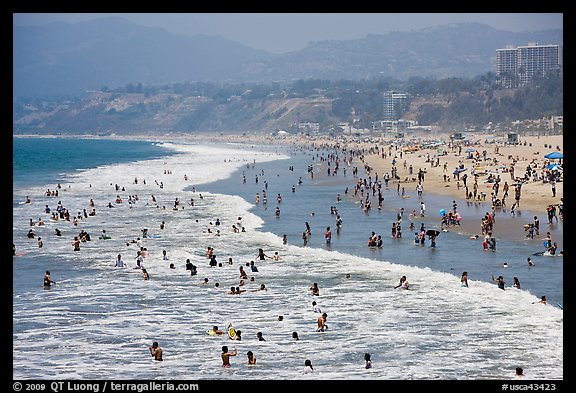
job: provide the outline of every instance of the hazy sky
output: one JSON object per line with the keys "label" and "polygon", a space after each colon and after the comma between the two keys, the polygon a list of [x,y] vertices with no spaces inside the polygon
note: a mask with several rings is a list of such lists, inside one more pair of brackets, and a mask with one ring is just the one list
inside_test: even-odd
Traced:
{"label": "hazy sky", "polygon": [[62,13],[14,13],[13,18],[14,25],[37,25],[57,21],[73,23],[108,16],[120,16],[135,23],[147,26],[162,27],[172,33],[188,35],[201,34],[223,37],[246,45],[256,49],[263,49],[272,53],[282,53],[304,48],[309,42],[327,40],[341,40],[362,38],[369,34],[384,34],[394,31],[408,31],[452,23],[475,22],[486,24],[498,29],[517,32],[556,28],[563,28],[563,13],[363,13]]}

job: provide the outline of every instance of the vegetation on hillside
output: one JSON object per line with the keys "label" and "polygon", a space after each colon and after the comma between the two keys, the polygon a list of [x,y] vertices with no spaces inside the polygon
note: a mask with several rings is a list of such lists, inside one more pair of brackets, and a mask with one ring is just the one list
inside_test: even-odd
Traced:
{"label": "vegetation on hillside", "polygon": [[111,130],[132,131],[270,131],[280,129],[297,130],[300,122],[317,122],[325,130],[340,122],[355,122],[358,128],[372,128],[372,122],[382,120],[384,92],[392,90],[407,93],[407,104],[401,118],[418,121],[420,125],[436,125],[448,128],[484,125],[488,123],[509,123],[517,120],[536,119],[553,115],[563,115],[563,79],[561,75],[548,75],[518,89],[501,89],[494,74],[488,73],[473,79],[455,78],[439,79],[417,78],[401,81],[391,79],[339,80],[308,79],[285,83],[245,83],[185,82],[159,86],[148,86],[138,83],[115,88],[104,87],[87,98],[52,101],[45,99],[16,99],[13,104],[14,132],[67,132]]}

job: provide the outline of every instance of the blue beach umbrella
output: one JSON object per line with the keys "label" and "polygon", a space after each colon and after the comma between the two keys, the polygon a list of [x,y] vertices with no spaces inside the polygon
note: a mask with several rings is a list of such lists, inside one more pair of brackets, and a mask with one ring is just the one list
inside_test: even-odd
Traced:
{"label": "blue beach umbrella", "polygon": [[552,152],[547,154],[543,157],[550,159],[563,159],[563,154],[559,152],[555,151]]}

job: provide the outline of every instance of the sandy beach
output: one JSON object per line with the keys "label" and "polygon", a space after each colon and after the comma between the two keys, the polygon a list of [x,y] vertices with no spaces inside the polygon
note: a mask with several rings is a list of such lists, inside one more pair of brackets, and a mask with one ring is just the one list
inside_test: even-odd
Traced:
{"label": "sandy beach", "polygon": [[[515,168],[514,177],[523,176],[528,164],[540,174],[545,166],[558,161],[545,159],[545,155],[553,151],[563,152],[563,136],[532,137],[521,137],[521,144],[516,145],[478,143],[469,147],[479,153],[480,159],[476,162],[481,174],[478,178],[478,192],[485,191],[489,202],[493,184],[486,181],[490,173],[501,177],[499,198],[502,196],[502,186],[506,180],[510,186],[509,195],[505,202],[508,208],[514,203],[514,194],[512,184],[516,183],[508,171],[512,164]],[[417,183],[416,175],[419,169],[425,170],[424,191],[460,199],[466,199],[466,192],[462,180],[458,181],[453,174],[454,170],[462,163],[467,170],[461,173],[461,177],[467,173],[469,192],[473,183],[471,173],[474,166],[473,159],[467,158],[466,146],[459,153],[458,145],[446,149],[446,155],[437,155],[437,151],[430,149],[423,149],[404,153],[396,165],[402,186],[409,188],[415,188]],[[557,182],[556,187],[556,197],[552,196],[551,184],[541,180],[535,181],[531,180],[523,184],[520,203],[516,210],[527,210],[542,213],[546,212],[547,205],[558,205],[563,197],[563,182]],[[383,173],[390,172],[392,165],[391,157],[382,158],[374,154],[366,157],[365,161],[368,165],[373,166],[376,173]],[[439,166],[432,166],[436,154],[439,160]],[[409,174],[409,165],[413,165],[413,175]],[[487,151],[486,158],[482,159],[482,151]],[[406,160],[407,168],[403,167]],[[560,150],[555,149],[559,146]]]}
{"label": "sandy beach", "polygon": [[[514,165],[514,177],[522,177],[529,165],[541,176],[546,165],[564,162],[557,160],[550,160],[543,157],[554,150],[563,154],[563,135],[545,136],[519,136],[519,144],[506,144],[491,135],[478,135],[469,139],[474,143],[451,143],[448,134],[433,137],[421,137],[420,143],[415,143],[414,150],[390,147],[389,141],[357,142],[353,140],[298,136],[284,136],[278,137],[259,135],[196,136],[192,139],[231,142],[229,143],[280,144],[290,144],[304,146],[316,146],[337,145],[351,149],[362,149],[366,151],[377,146],[380,152],[385,151],[385,158],[380,154],[365,154],[363,163],[372,167],[375,174],[383,175],[392,171],[392,159],[396,156],[396,168],[400,180],[392,180],[391,184],[396,186],[398,181],[406,190],[415,188],[418,183],[417,174],[420,169],[425,170],[424,192],[448,196],[462,200],[466,199],[465,187],[462,180],[458,181],[452,173],[462,163],[466,169],[461,175],[468,174],[468,188],[472,192],[473,172],[478,174],[478,194],[483,191],[487,193],[486,201],[490,203],[490,195],[494,183],[486,181],[490,174],[501,179],[498,197],[503,196],[502,187],[505,181],[510,187],[505,203],[508,208],[514,203],[514,180],[508,170]],[[558,205],[563,197],[563,181],[556,182],[556,196],[553,197],[551,183],[531,180],[522,184],[520,202],[516,210],[544,213],[549,205]],[[436,147],[424,148],[425,143],[443,141],[442,155]],[[472,158],[478,153],[478,159],[468,158],[467,149],[473,149]],[[414,173],[408,173],[411,165]]]}

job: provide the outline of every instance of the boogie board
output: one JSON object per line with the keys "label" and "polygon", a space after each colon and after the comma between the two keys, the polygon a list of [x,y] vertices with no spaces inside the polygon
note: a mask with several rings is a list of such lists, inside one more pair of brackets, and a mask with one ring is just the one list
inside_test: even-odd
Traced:
{"label": "boogie board", "polygon": [[229,338],[233,340],[236,338],[236,331],[235,329],[229,321],[226,326],[226,329],[228,333]]}
{"label": "boogie board", "polygon": [[103,237],[104,236],[100,236],[97,238],[105,240],[110,239],[111,239],[111,236],[107,236]]}
{"label": "boogie board", "polygon": [[532,254],[532,255],[536,256],[540,256],[557,257],[563,257],[563,254],[560,253],[556,254],[553,255],[546,251],[547,252],[537,252]]}
{"label": "boogie board", "polygon": [[215,336],[218,335],[215,331],[214,333],[214,330],[208,330],[205,332],[209,335]]}

